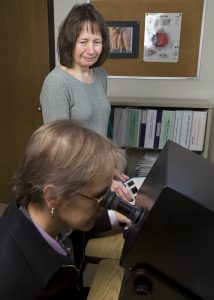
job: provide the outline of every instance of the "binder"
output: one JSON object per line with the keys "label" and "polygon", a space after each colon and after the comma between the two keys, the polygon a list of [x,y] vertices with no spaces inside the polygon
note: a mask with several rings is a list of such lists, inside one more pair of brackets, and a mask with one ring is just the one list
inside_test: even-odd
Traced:
{"label": "binder", "polygon": [[157,113],[157,109],[148,109],[147,112],[146,130],[145,135],[144,148],[153,149],[154,143],[155,132],[156,124]]}
{"label": "binder", "polygon": [[181,110],[176,110],[175,117],[175,124],[174,128],[173,141],[177,143],[178,145],[180,142],[181,131],[182,125],[183,111]]}
{"label": "binder", "polygon": [[128,109],[126,108],[115,108],[114,110],[113,137],[113,141],[117,144],[122,147],[126,145],[127,127]]}
{"label": "binder", "polygon": [[190,139],[189,150],[196,151],[202,151],[203,149],[205,134],[206,125],[207,119],[207,111],[194,111],[193,113],[193,117],[191,134]]}
{"label": "binder", "polygon": [[138,147],[139,145],[139,135],[140,131],[141,119],[142,110],[140,109],[136,109],[128,108],[128,112],[127,127],[127,133],[126,146],[131,147]]}
{"label": "binder", "polygon": [[158,109],[157,111],[156,126],[155,132],[154,143],[154,149],[158,149],[159,147],[160,136],[161,130],[162,113],[162,109]]}
{"label": "binder", "polygon": [[139,143],[139,147],[143,147],[142,148],[144,147],[145,137],[146,128],[147,114],[147,109],[143,109],[142,112],[141,122],[140,129]]}
{"label": "binder", "polygon": [[159,149],[162,149],[167,141],[168,140],[173,140],[174,129],[175,123],[175,111],[173,110],[163,110],[162,115],[161,129],[159,145]]}
{"label": "binder", "polygon": [[192,127],[193,111],[194,110],[183,110],[182,126],[181,131],[180,142],[179,144],[188,149],[189,148],[190,140],[191,131]]}

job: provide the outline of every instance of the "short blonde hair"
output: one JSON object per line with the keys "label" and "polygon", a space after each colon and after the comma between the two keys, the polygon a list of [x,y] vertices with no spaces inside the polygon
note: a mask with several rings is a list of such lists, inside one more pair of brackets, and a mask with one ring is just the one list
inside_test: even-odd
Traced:
{"label": "short blonde hair", "polygon": [[15,182],[13,190],[16,195],[16,199],[19,204],[26,204],[30,202],[40,202],[43,198],[42,193],[43,187],[47,184],[52,184],[56,187],[55,191],[55,195],[70,195],[74,194],[93,182],[97,176],[113,172],[115,168],[123,171],[126,165],[126,161],[124,151],[110,140],[87,128],[85,128],[70,120],[60,120],[48,123],[42,126],[33,133],[27,145],[23,161],[15,177]]}

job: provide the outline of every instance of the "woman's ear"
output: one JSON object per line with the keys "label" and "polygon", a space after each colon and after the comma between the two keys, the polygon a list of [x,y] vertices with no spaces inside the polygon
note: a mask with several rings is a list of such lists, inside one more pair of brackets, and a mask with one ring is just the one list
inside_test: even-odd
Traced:
{"label": "woman's ear", "polygon": [[47,184],[49,185],[45,185],[43,189],[43,197],[48,208],[57,208],[60,202],[60,197],[55,195],[55,189],[56,189],[55,185],[51,184]]}

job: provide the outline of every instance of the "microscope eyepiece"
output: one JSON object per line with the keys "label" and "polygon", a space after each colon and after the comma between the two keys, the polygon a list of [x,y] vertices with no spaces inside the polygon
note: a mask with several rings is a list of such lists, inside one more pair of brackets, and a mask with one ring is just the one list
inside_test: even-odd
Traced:
{"label": "microscope eyepiece", "polygon": [[109,191],[102,201],[101,200],[100,205],[106,209],[111,209],[116,211],[122,214],[128,218],[133,222],[131,223],[136,223],[139,218],[141,214],[143,209],[140,207],[134,205],[122,199],[116,195],[116,193],[109,190]]}

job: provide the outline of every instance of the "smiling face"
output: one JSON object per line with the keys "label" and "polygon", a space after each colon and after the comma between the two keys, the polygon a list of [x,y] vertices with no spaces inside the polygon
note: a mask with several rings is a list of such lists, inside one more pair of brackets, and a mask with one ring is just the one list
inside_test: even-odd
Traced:
{"label": "smiling face", "polygon": [[96,63],[99,58],[99,57],[102,52],[102,38],[101,34],[98,30],[93,32],[92,28],[91,28],[90,24],[86,23],[83,27],[83,28],[77,40],[73,55],[74,55],[74,68],[77,67],[83,69],[87,69],[91,66]]}

